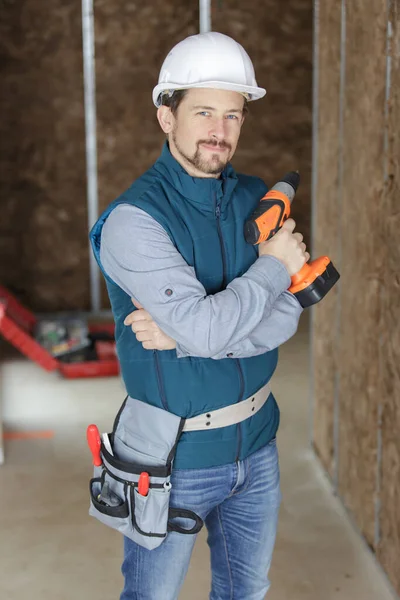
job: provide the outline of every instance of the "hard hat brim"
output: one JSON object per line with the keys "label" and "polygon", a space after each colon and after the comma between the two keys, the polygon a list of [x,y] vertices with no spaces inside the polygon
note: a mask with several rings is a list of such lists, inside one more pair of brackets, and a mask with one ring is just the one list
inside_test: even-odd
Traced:
{"label": "hard hat brim", "polygon": [[262,88],[226,82],[216,81],[206,81],[208,82],[192,83],[188,84],[168,83],[158,84],[153,90],[152,96],[154,105],[158,108],[161,105],[160,100],[160,93],[167,91],[172,91],[195,88],[211,88],[237,92],[250,95],[249,102],[263,98],[266,94],[266,90]]}

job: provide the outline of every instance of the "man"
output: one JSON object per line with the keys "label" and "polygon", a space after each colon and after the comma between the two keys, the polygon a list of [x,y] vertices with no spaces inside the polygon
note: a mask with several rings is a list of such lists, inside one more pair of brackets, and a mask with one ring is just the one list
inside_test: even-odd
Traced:
{"label": "man", "polygon": [[[229,162],[234,155],[249,102],[263,97],[266,91],[257,86],[252,63],[244,49],[232,39],[216,32],[189,37],[173,48],[165,60],[153,96],[159,123],[167,138],[160,159],[102,214],[91,235],[94,252],[105,276],[115,321],[118,354],[128,395],[186,419],[202,415],[206,421],[200,430],[184,431],[177,446],[172,474],[171,506],[182,506],[197,513],[205,522],[211,554],[212,580],[211,600],[262,600],[269,588],[268,573],[275,540],[280,500],[279,470],[276,440],[280,412],[268,385],[277,364],[277,348],[295,333],[302,307],[288,291],[291,275],[297,273],[309,258],[301,233],[293,233],[295,223],[290,218],[274,238],[255,247],[245,243],[242,227],[268,189],[261,179],[237,174]],[[187,570],[196,536],[170,532],[158,548],[150,551],[126,538],[123,571],[126,584],[120,600],[176,600]],[[128,316],[132,300],[137,310]],[[214,427],[217,412],[223,422]],[[250,405],[257,396],[257,410]]]}

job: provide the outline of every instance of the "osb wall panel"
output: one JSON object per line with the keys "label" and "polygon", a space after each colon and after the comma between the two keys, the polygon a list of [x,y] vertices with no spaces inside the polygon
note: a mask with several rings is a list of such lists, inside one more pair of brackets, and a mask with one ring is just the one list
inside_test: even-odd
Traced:
{"label": "osb wall panel", "polygon": [[342,219],[342,290],[340,336],[340,418],[339,441],[339,493],[354,517],[367,542],[372,546],[374,538],[374,497],[376,485],[377,454],[377,406],[382,392],[379,380],[378,348],[380,329],[380,295],[382,283],[383,246],[375,241],[380,238],[380,228],[382,223],[383,143],[385,88],[386,0],[354,0],[347,3],[346,34],[346,77],[345,92]]}
{"label": "osb wall panel", "polygon": [[234,0],[223,0],[212,4],[212,29],[231,36],[244,46],[253,61],[258,84],[268,90],[264,99],[250,103],[250,114],[245,122],[241,139],[233,163],[237,171],[260,176],[271,186],[289,170],[300,170],[301,184],[293,204],[293,216],[297,222],[297,229],[303,233],[308,244],[310,231],[312,85],[312,0],[285,0],[285,6],[275,0],[249,0],[245,3]]}
{"label": "osb wall panel", "polygon": [[[152,165],[159,155],[165,138],[159,126],[152,100],[152,91],[158,80],[159,71],[166,55],[173,46],[187,36],[198,33],[199,23],[198,4],[177,0],[171,3],[160,0],[138,3],[117,0],[113,2],[98,0],[95,5],[97,113],[99,202],[101,211],[146,170]],[[103,307],[109,307],[109,302],[103,283],[102,294]]]}
{"label": "osb wall panel", "polygon": [[1,7],[0,38],[1,109],[0,130],[0,180],[2,213],[0,223],[0,282],[10,288],[31,309],[45,312],[69,309],[84,309],[89,307],[89,284],[86,203],[84,122],[82,75],[81,8],[79,2],[68,3],[56,0],[50,6],[43,0],[32,2],[24,0],[17,2],[2,2]]}
{"label": "osb wall panel", "polygon": [[391,55],[392,59],[388,133],[389,133],[388,184],[383,198],[384,216],[382,220],[384,227],[382,241],[385,249],[383,303],[383,317],[381,321],[382,344],[381,349],[381,374],[383,386],[382,442],[381,493],[380,497],[381,503],[381,538],[378,550],[378,557],[397,592],[400,595],[400,461],[400,301],[400,278],[399,274],[400,254],[399,236],[400,226],[400,40],[400,1],[392,2],[390,19],[393,27],[393,36],[391,46]]}
{"label": "osb wall panel", "polygon": [[[340,271],[339,257],[340,221],[338,190],[339,164],[339,122],[341,6],[336,0],[325,0],[319,3],[319,34],[318,45],[319,59],[318,76],[319,80],[318,95],[318,109],[319,115],[318,128],[317,185],[316,194],[313,239],[314,256],[329,255],[336,268]],[[329,475],[334,478],[334,442],[333,419],[334,412],[335,378],[337,367],[336,344],[337,340],[336,325],[339,283],[329,293],[324,300],[313,308],[313,358],[313,429],[314,447]]]}

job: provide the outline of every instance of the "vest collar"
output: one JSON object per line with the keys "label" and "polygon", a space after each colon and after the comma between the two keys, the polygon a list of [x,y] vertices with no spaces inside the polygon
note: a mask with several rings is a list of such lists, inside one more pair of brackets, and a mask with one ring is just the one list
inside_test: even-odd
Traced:
{"label": "vest collar", "polygon": [[225,204],[229,199],[237,184],[238,180],[235,170],[230,163],[226,166],[219,179],[209,178],[192,177],[187,172],[173,156],[170,151],[168,142],[165,142],[160,156],[155,165],[156,170],[160,172],[172,185],[176,190],[186,198],[195,203],[202,205],[202,208],[207,211],[214,211],[215,207],[216,201],[220,201],[222,211]]}

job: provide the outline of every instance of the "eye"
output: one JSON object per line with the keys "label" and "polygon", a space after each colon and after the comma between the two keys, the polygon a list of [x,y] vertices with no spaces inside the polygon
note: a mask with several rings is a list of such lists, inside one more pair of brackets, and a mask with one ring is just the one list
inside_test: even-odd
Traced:
{"label": "eye", "polygon": [[206,116],[210,114],[210,113],[206,111],[202,111],[196,114],[200,115],[204,115]]}
{"label": "eye", "polygon": [[238,116],[233,114],[229,115],[226,117],[231,120],[238,120]]}

